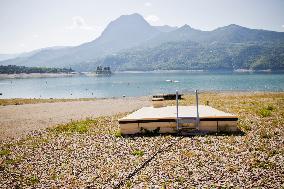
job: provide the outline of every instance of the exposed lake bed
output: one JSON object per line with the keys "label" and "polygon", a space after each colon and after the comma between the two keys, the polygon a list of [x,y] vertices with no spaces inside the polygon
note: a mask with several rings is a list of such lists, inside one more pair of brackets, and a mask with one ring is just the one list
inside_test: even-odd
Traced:
{"label": "exposed lake bed", "polygon": [[[121,181],[123,187],[136,186],[141,188],[160,187],[166,186],[171,188],[177,186],[185,188],[192,186],[197,187],[225,186],[236,187],[247,187],[251,188],[260,186],[264,187],[281,188],[283,181],[283,107],[284,99],[283,92],[216,92],[200,94],[200,103],[209,102],[209,105],[224,111],[234,113],[240,117],[238,125],[245,135],[217,135],[186,137],[172,135],[138,136],[129,137],[119,135],[118,119],[126,115],[125,111],[130,111],[139,107],[150,105],[146,98],[138,103],[139,98],[111,99],[81,102],[57,102],[50,104],[36,104],[0,106],[1,114],[1,121],[9,120],[7,126],[7,133],[12,133],[15,138],[0,140],[0,150],[1,156],[0,169],[0,187],[9,188],[16,186],[39,188],[47,186],[70,187],[113,188]],[[126,178],[138,167],[154,155],[158,150],[159,152],[145,167],[128,179]],[[191,105],[194,101],[194,95],[188,94],[180,101],[180,105]],[[76,120],[70,122],[52,126],[49,119],[58,120],[67,119],[68,117]],[[29,131],[27,136],[16,135],[25,130]],[[99,115],[100,112],[108,117],[96,117],[89,114]],[[166,101],[166,105],[174,105],[176,101]],[[89,116],[85,118],[77,116]],[[5,116],[5,111],[9,116]]]}

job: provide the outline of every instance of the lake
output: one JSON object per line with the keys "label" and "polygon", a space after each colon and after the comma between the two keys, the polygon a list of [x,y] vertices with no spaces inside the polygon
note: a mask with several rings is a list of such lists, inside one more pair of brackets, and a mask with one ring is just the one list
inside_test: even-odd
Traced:
{"label": "lake", "polygon": [[97,77],[78,76],[59,78],[39,78],[17,79],[0,79],[0,93],[2,93],[1,98],[100,98],[130,96],[140,96],[151,95],[161,93],[175,93],[176,89],[182,92],[191,92],[197,89],[201,91],[284,91],[284,74],[268,73],[208,73],[202,72],[198,73],[186,72],[162,72],[116,73],[109,77],[105,76]]}

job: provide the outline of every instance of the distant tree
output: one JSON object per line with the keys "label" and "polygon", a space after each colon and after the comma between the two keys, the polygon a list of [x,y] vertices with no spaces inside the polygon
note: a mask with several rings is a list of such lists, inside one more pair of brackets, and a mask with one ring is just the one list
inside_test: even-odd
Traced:
{"label": "distant tree", "polygon": [[71,66],[69,69],[65,68],[55,68],[37,67],[28,67],[22,66],[10,65],[6,66],[0,65],[0,74],[11,74],[28,73],[26,74],[33,73],[69,73],[75,71],[71,69]]}

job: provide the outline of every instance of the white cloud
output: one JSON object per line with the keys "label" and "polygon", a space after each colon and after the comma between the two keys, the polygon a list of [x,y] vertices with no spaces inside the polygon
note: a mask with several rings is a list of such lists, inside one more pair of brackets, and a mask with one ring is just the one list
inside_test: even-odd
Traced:
{"label": "white cloud", "polygon": [[87,24],[84,18],[80,16],[74,16],[72,19],[72,25],[66,28],[69,29],[73,29],[71,30],[75,29],[88,30],[95,30],[95,28],[91,26],[87,25]]}
{"label": "white cloud", "polygon": [[147,21],[150,22],[157,22],[161,19],[157,16],[155,15],[148,15],[146,18]]}
{"label": "white cloud", "polygon": [[151,2],[147,2],[144,4],[147,8],[148,7],[152,6],[152,3]]}
{"label": "white cloud", "polygon": [[284,28],[284,25],[281,26]]}
{"label": "white cloud", "polygon": [[39,35],[37,34],[35,34],[31,37],[35,38],[39,38]]}
{"label": "white cloud", "polygon": [[21,43],[18,45],[22,48],[26,47],[26,44],[22,43]]}

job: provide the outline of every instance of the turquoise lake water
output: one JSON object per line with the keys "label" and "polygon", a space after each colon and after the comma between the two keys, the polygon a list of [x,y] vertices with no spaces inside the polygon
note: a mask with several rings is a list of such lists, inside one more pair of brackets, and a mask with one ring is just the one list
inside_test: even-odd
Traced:
{"label": "turquoise lake water", "polygon": [[[112,97],[133,96],[140,96],[151,95],[161,93],[175,93],[176,89],[182,92],[191,92],[197,89],[201,91],[284,91],[284,74],[260,73],[207,73],[173,72],[145,73],[116,73],[109,77],[93,77],[81,76],[58,78],[40,78],[18,79],[0,79],[0,93],[2,93],[1,98],[87,98],[91,97],[98,98]],[[170,82],[165,80],[179,81],[177,82]]]}

